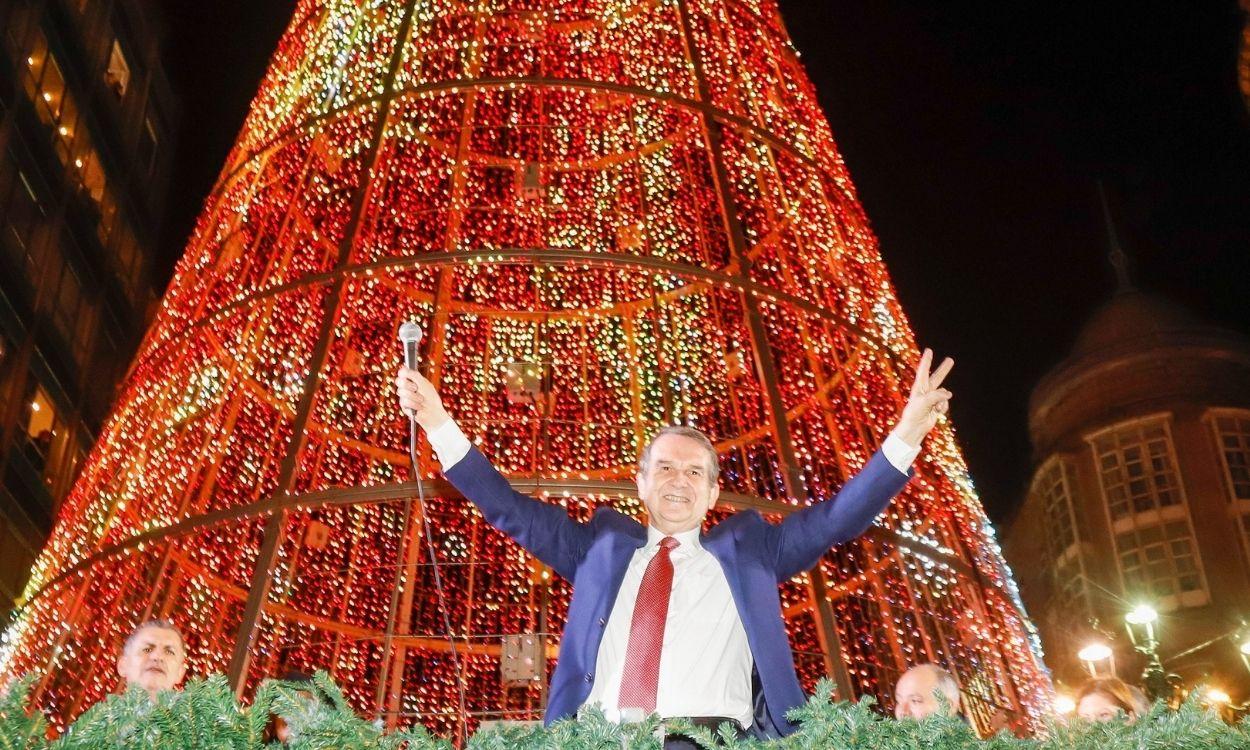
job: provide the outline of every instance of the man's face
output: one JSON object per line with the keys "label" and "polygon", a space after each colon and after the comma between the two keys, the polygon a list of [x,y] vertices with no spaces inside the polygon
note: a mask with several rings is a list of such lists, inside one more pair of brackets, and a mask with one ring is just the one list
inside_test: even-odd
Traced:
{"label": "man's face", "polygon": [[[941,705],[935,695],[938,682],[937,676],[932,670],[922,669],[914,669],[905,673],[896,685],[896,700],[895,715],[897,719],[909,718],[919,720],[938,713],[941,709]],[[947,712],[953,714],[956,707],[952,705]]]}
{"label": "man's face", "polygon": [[651,525],[664,534],[671,535],[699,527],[708,511],[715,506],[720,490],[708,471],[710,457],[704,446],[692,438],[683,435],[669,434],[660,437],[652,444],[646,476],[639,474],[637,481],[639,496],[647,509]]}
{"label": "man's face", "polygon": [[179,636],[175,631],[158,627],[147,627],[138,632],[119,657],[117,667],[119,675],[125,680],[127,686],[136,685],[153,695],[160,691],[173,689],[183,678],[186,668],[186,656]]}

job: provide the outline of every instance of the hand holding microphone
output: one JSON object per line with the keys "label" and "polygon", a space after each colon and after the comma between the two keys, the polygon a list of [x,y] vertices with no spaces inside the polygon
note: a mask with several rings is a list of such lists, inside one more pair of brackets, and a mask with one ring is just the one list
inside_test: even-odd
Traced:
{"label": "hand holding microphone", "polygon": [[399,336],[404,352],[404,364],[397,373],[395,380],[399,404],[402,410],[427,433],[447,422],[451,418],[444,408],[441,399],[431,383],[417,371],[418,346],[422,336],[421,330],[414,324],[406,323],[400,328]]}

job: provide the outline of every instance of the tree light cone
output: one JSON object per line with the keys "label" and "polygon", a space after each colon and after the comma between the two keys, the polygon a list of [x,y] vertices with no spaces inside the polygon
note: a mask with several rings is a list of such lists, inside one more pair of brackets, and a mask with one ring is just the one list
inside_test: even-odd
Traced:
{"label": "tree light cone", "polygon": [[[724,514],[749,507],[774,516],[830,496],[866,462],[898,413],[919,352],[851,182],[774,2],[767,0],[597,0],[460,1],[301,0],[98,442],[63,508],[0,652],[3,675],[43,670],[34,699],[62,725],[115,687],[114,656],[131,626],[150,617],[171,617],[187,635],[192,675],[225,671],[242,694],[279,670],[327,668],[362,714],[450,733],[459,720],[454,682],[466,680],[469,720],[539,717],[545,687],[503,688],[499,649],[504,634],[549,631],[548,660],[556,658],[570,588],[489,527],[439,477],[429,452],[422,454],[429,514],[463,674],[454,673],[407,465],[407,420],[395,406],[392,379],[401,357],[395,332],[408,320],[422,327],[422,365],[465,430],[518,485],[584,519],[606,504],[638,514],[633,463],[648,434],[665,423],[691,423],[710,434],[721,456]],[[959,675],[973,721],[985,726],[996,710],[1027,726],[1051,710],[1051,689],[1038,644],[948,425],[930,438],[909,487],[865,538],[833,549],[812,572],[782,584],[783,605],[805,689],[828,673],[845,693],[876,695],[889,705],[894,680],[910,662],[943,661]],[[507,372],[535,373],[528,388],[508,388]]]}

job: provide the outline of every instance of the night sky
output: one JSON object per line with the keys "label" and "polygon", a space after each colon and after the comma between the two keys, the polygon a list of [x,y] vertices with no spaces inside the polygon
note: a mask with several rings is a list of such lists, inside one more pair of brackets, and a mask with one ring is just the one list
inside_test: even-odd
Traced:
{"label": "night sky", "polygon": [[[1236,1],[1047,3],[868,0],[779,0],[792,36],[814,83],[920,342],[955,358],[953,419],[982,498],[994,520],[1008,520],[1027,483],[1030,467],[1026,414],[1028,394],[1040,377],[1066,354],[1082,324],[1113,290],[1095,182],[1104,180],[1137,286],[1173,298],[1215,323],[1250,332],[1250,118],[1237,89],[1235,65],[1242,20]],[[165,0],[167,71],[184,108],[170,216],[163,233],[162,286],[235,136],[294,3],[290,0]]]}

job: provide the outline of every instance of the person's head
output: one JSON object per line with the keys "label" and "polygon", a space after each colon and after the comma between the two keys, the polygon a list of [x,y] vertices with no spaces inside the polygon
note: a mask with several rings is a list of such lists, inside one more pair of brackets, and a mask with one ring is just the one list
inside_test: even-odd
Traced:
{"label": "person's head", "polygon": [[1131,688],[1120,679],[1112,677],[1089,679],[1082,687],[1077,696],[1077,713],[1080,718],[1088,721],[1099,722],[1111,721],[1121,715],[1125,716],[1130,723],[1139,716]]}
{"label": "person's head", "polygon": [[[271,714],[269,726],[266,731],[266,740],[286,744],[290,740],[291,730],[285,719],[276,714]],[[299,691],[296,695],[309,701],[317,700],[315,693],[311,690],[313,679],[312,675],[299,671],[288,671],[280,678],[283,682],[301,685],[308,685],[310,689],[306,691]]]}
{"label": "person's head", "polygon": [[1141,717],[1149,713],[1152,707],[1152,702],[1141,688],[1135,685],[1128,685],[1128,689],[1132,698],[1132,703],[1136,717]]}
{"label": "person's head", "polygon": [[639,456],[637,483],[640,498],[647,510],[650,524],[663,533],[669,535],[698,528],[709,510],[715,506],[719,493],[718,479],[719,465],[717,452],[705,434],[691,427],[671,426],[661,429]]}
{"label": "person's head", "polygon": [[957,715],[960,709],[960,696],[958,683],[948,671],[934,664],[928,663],[910,667],[899,679],[895,688],[896,705],[894,713],[896,718],[924,719],[941,711],[944,707],[935,694],[939,693],[946,698],[946,711],[948,715]]}
{"label": "person's head", "polygon": [[127,686],[138,686],[154,697],[160,691],[172,690],[184,677],[186,669],[186,653],[185,644],[179,631],[171,622],[163,620],[152,620],[140,624],[127,638],[117,662],[117,671]]}

